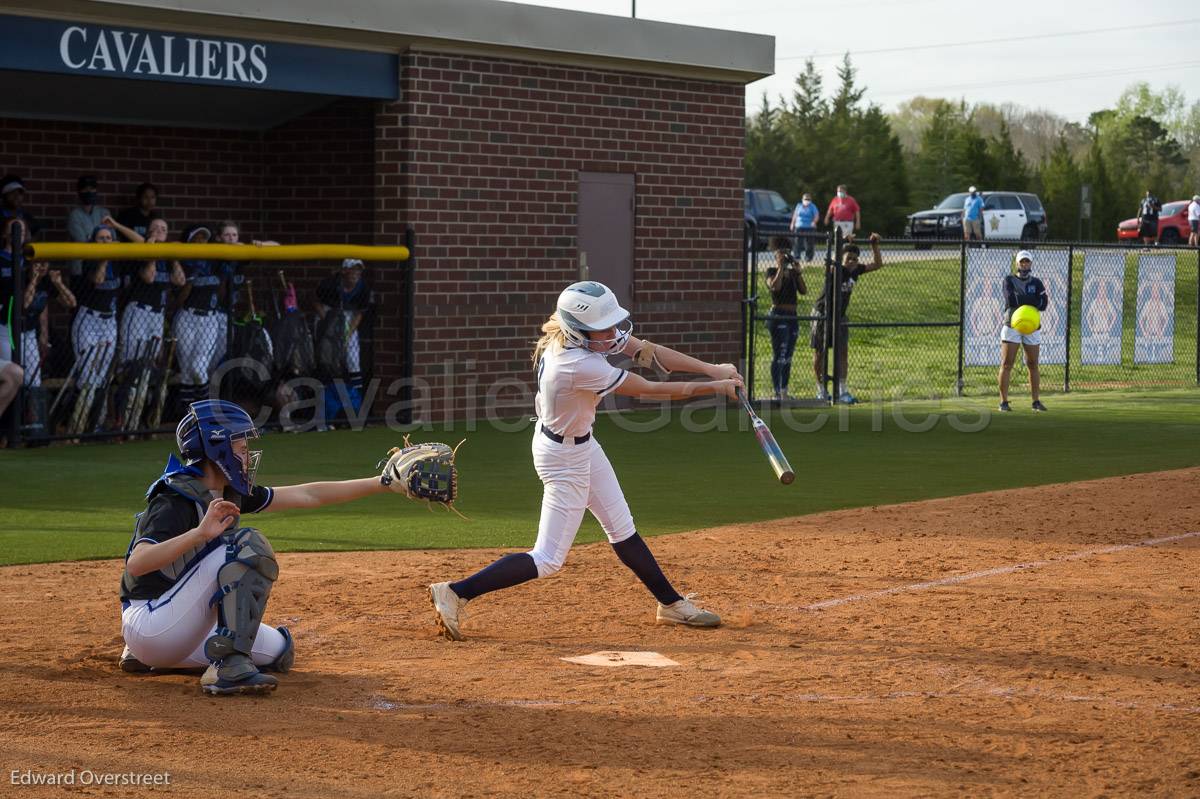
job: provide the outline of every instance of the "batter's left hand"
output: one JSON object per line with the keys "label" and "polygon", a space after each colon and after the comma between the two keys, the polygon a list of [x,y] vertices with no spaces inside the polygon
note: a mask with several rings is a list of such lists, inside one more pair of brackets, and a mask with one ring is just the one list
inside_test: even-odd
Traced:
{"label": "batter's left hand", "polygon": [[737,369],[733,364],[726,363],[722,364],[712,365],[708,373],[709,377],[715,380],[736,379],[740,381],[741,376]]}

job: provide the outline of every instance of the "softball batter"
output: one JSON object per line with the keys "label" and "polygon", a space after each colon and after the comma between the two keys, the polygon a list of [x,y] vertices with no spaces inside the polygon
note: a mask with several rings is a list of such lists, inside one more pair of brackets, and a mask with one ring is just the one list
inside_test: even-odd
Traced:
{"label": "softball batter", "polygon": [[[449,640],[462,640],[461,625],[463,607],[478,596],[537,578],[549,577],[562,568],[586,510],[590,510],[601,524],[615,552],[658,600],[656,622],[702,627],[720,626],[718,615],[702,609],[674,589],[636,529],[629,508],[610,462],[592,432],[597,404],[610,393],[652,399],[682,399],[707,394],[723,394],[732,398],[743,382],[734,365],[712,365],[667,348],[634,338],[628,314],[611,290],[597,282],[579,282],[570,286],[559,295],[556,312],[542,326],[543,335],[532,352],[539,386],[535,402],[537,416],[532,445],[534,465],[544,489],[538,535],[532,551],[509,554],[464,580],[430,585],[431,598],[439,628]],[[638,366],[708,375],[712,380],[700,382],[655,382],[610,365],[607,355],[628,354]]]}
{"label": "softball batter", "polygon": [[[137,518],[121,582],[122,634],[126,645],[119,664],[127,672],[145,672],[153,668],[208,667],[201,679],[202,691],[212,694],[265,693],[276,689],[277,679],[263,671],[288,672],[294,660],[294,646],[287,628],[262,625],[263,614],[279,569],[272,548],[262,532],[239,524],[240,514],[320,507],[390,491],[421,497],[416,489],[413,471],[451,451],[442,444],[394,450],[382,476],[271,488],[254,484],[260,453],[249,451],[249,440],[259,435],[252,419],[240,406],[221,399],[193,403],[176,429],[179,457],[170,456],[163,474],[146,491],[147,508]],[[454,490],[427,498],[454,500]],[[449,483],[457,484],[451,467]]]}

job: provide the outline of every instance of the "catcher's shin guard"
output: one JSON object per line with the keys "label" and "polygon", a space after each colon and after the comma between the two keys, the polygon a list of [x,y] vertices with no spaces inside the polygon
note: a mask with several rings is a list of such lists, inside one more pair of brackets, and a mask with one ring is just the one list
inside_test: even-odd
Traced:
{"label": "catcher's shin guard", "polygon": [[219,588],[210,601],[218,610],[218,628],[205,642],[205,655],[217,665],[222,677],[237,679],[239,674],[249,676],[258,672],[249,659],[273,583],[278,575],[278,567],[273,550],[265,538],[255,528],[241,528],[226,534],[226,561],[218,571],[217,577]]}

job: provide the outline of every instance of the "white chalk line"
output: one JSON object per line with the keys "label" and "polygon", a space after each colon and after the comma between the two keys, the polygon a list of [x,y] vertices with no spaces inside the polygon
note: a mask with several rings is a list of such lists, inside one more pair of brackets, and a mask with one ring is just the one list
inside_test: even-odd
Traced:
{"label": "white chalk line", "polygon": [[766,603],[758,607],[796,611],[818,611],[851,603],[882,598],[903,593],[914,592],[1027,570],[1124,551],[1172,543],[1200,536],[1200,530],[1177,535],[1148,539],[1137,542],[1081,551],[1047,559],[1008,565],[916,583],[825,600],[811,604],[801,606]]}

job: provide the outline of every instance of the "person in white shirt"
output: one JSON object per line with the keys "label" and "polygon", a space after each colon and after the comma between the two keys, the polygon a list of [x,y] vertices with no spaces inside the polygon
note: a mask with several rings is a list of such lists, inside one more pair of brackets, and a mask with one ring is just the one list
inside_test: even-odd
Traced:
{"label": "person in white shirt", "polygon": [[1189,228],[1189,234],[1188,245],[1194,247],[1200,245],[1200,195],[1194,195],[1187,208]]}
{"label": "person in white shirt", "polygon": [[[542,326],[543,335],[532,352],[539,387],[535,400],[537,416],[532,445],[534,465],[544,489],[537,540],[531,551],[508,554],[467,579],[430,585],[431,598],[440,632],[450,640],[462,640],[461,613],[468,602],[484,594],[555,574],[564,564],[586,510],[592,511],[616,553],[658,600],[656,622],[697,627],[719,627],[720,616],[697,606],[673,588],[635,528],[633,518],[614,471],[602,447],[592,434],[596,405],[610,393],[652,399],[683,399],[708,394],[720,394],[733,398],[744,383],[733,364],[709,364],[660,345],[632,337],[628,311],[624,310],[611,290],[596,281],[575,282],[559,295],[556,310]],[[706,382],[653,382],[610,364],[607,357],[624,353],[640,366],[709,376]]]}

